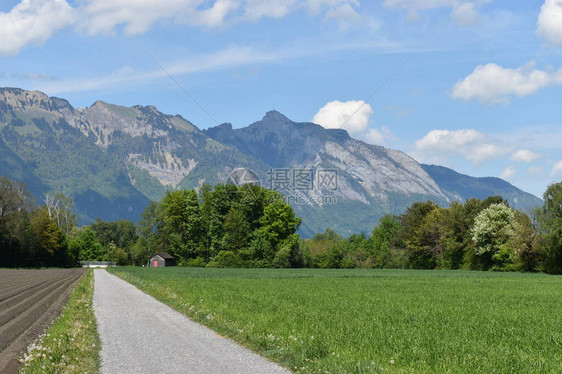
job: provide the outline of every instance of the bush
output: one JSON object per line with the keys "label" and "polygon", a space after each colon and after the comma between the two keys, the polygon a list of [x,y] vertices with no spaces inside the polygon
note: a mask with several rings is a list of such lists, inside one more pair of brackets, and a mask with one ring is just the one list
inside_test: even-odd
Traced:
{"label": "bush", "polygon": [[291,267],[290,259],[291,257],[291,248],[288,246],[283,246],[276,254],[272,262],[272,266],[278,268],[287,268]]}
{"label": "bush", "polygon": [[343,269],[352,269],[356,267],[356,265],[355,261],[351,258],[346,256],[341,262],[340,267]]}
{"label": "bush", "polygon": [[205,267],[224,268],[234,268],[240,266],[240,260],[238,256],[234,252],[230,251],[220,251]]}
{"label": "bush", "polygon": [[547,235],[545,251],[544,266],[544,271],[548,273],[555,274],[562,274],[562,229],[554,230]]}
{"label": "bush", "polygon": [[196,257],[198,258],[189,259],[185,261],[185,266],[190,267],[204,267],[206,266],[206,262],[204,258],[202,257]]}

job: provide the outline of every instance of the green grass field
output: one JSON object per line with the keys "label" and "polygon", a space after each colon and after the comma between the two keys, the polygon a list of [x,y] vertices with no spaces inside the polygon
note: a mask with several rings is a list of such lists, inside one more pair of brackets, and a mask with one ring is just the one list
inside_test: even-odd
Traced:
{"label": "green grass field", "polygon": [[260,269],[137,268],[116,268],[111,271],[181,312],[280,364],[300,373],[541,373],[560,372],[562,365],[562,277],[534,274],[478,272],[459,271]]}

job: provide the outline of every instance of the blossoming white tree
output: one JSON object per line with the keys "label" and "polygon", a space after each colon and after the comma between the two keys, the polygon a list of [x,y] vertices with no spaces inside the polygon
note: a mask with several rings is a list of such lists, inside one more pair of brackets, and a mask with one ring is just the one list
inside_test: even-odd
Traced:
{"label": "blossoming white tree", "polygon": [[514,210],[506,205],[502,204],[493,204],[479,213],[475,219],[474,224],[471,231],[473,240],[476,245],[476,253],[479,255],[489,255],[495,263],[504,262],[510,258],[510,251],[507,245],[510,239],[514,236],[516,223],[515,214]]}

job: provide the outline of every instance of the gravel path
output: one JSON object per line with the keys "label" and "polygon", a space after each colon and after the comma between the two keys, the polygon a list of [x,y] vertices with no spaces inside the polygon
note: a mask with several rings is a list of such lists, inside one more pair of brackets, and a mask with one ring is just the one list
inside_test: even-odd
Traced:
{"label": "gravel path", "polygon": [[225,338],[219,336],[211,330],[191,320],[142,292],[128,283],[102,269],[95,270],[94,310],[97,320],[99,333],[102,345],[101,355],[101,373],[115,374],[120,373],[156,373],[247,374],[290,373],[287,370],[271,362]]}

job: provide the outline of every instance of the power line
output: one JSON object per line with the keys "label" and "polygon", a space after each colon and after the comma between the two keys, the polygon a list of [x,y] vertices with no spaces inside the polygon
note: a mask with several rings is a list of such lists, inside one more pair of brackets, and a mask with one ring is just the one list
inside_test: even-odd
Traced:
{"label": "power line", "polygon": [[192,101],[198,105],[207,115],[213,121],[218,125],[220,125],[218,121],[197,101],[195,97],[188,92],[179,81],[174,78],[153,56],[150,53],[146,52],[147,55],[166,73],[176,84],[180,89],[190,97]]}
{"label": "power line", "polygon": [[396,75],[408,62],[413,56],[413,54],[409,56],[408,56],[406,60],[388,77],[387,78],[376,90],[365,100],[363,102],[353,113],[353,114],[344,121],[343,124],[338,127],[340,129],[344,127],[354,116],[358,112],[362,109],[362,107],[368,103],[376,93],[377,93]]}

